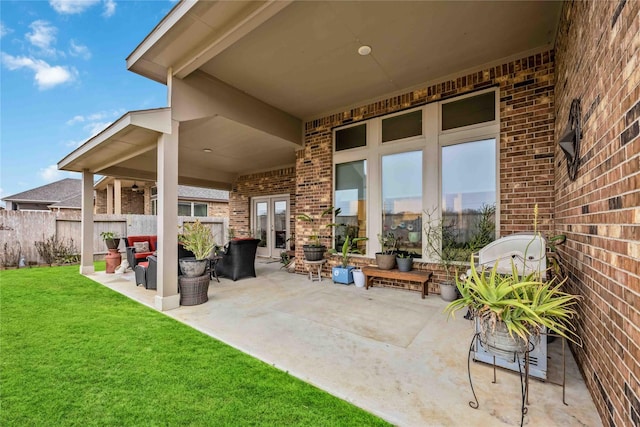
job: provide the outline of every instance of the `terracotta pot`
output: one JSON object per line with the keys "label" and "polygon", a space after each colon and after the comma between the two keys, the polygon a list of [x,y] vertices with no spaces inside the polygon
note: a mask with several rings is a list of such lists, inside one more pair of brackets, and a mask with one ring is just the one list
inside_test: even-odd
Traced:
{"label": "terracotta pot", "polygon": [[394,268],[396,263],[396,254],[388,254],[376,253],[376,260],[378,267],[383,270],[390,270]]}
{"label": "terracotta pot", "polygon": [[117,249],[108,249],[108,253],[105,257],[106,265],[106,270],[105,270],[107,274],[111,274],[115,273],[116,267],[120,265],[122,260],[121,254],[119,253]]}

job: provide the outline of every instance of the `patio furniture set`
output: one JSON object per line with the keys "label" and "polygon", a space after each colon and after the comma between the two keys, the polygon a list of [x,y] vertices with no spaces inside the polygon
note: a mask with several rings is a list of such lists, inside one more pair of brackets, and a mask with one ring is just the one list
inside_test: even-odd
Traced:
{"label": "patio furniture set", "polygon": [[[215,253],[209,257],[205,276],[192,278],[179,275],[179,290],[182,305],[193,305],[206,302],[209,281],[215,279],[220,283],[219,276],[226,277],[234,281],[247,277],[256,277],[255,266],[255,258],[259,239],[233,239],[227,243],[219,256]],[[147,289],[157,290],[157,236],[141,236],[127,236],[127,260],[134,271],[137,286],[142,285]],[[185,249],[182,244],[178,244],[178,259],[194,257],[193,253]]]}

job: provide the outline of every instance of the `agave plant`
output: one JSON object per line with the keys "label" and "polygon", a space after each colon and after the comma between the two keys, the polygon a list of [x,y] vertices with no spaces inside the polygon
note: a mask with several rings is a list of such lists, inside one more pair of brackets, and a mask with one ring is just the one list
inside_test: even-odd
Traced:
{"label": "agave plant", "polygon": [[565,338],[580,346],[581,342],[580,338],[575,332],[572,321],[577,314],[574,306],[578,301],[578,296],[569,294],[560,290],[565,280],[556,283],[555,277],[549,281],[542,281],[536,273],[521,277],[513,264],[511,274],[503,275],[497,273],[497,262],[488,273],[483,269],[478,273],[472,258],[470,275],[461,279],[456,278],[456,284],[461,297],[448,304],[445,310],[450,316],[454,316],[456,311],[468,307],[476,316],[494,326],[499,322],[503,322],[512,338],[518,337],[526,342],[531,335],[540,334],[544,328]]}

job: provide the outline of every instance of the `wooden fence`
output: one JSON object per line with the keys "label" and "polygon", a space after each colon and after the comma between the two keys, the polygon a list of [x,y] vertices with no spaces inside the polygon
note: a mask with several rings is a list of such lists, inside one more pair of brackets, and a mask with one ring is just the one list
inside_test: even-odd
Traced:
{"label": "wooden fence", "polygon": [[[35,242],[44,241],[53,236],[66,244],[74,247],[76,252],[80,253],[81,239],[81,223],[79,215],[61,215],[60,213],[44,211],[10,211],[2,210],[0,214],[0,265],[10,265],[17,261],[20,256],[24,257],[24,262],[35,264],[43,262],[36,249]],[[157,235],[157,217],[153,215],[94,215],[93,253],[95,258],[100,258],[107,252],[106,247],[100,233],[109,231],[120,237],[136,235]],[[227,241],[228,218],[208,217],[186,217],[180,216],[178,220],[177,227],[186,222],[192,222],[197,219],[210,227],[217,243],[222,244]],[[123,251],[126,245],[123,238],[120,244],[119,250]]]}

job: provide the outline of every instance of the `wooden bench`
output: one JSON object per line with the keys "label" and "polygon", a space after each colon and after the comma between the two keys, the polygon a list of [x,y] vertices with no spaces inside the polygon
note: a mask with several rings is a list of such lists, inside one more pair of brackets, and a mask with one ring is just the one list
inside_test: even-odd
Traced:
{"label": "wooden bench", "polygon": [[374,278],[383,278],[408,281],[411,282],[419,282],[422,287],[421,296],[423,300],[428,293],[428,288],[427,283],[432,276],[432,272],[415,270],[407,272],[402,272],[397,269],[387,270],[383,270],[372,266],[362,267],[365,278],[366,289],[368,289],[371,283]]}

